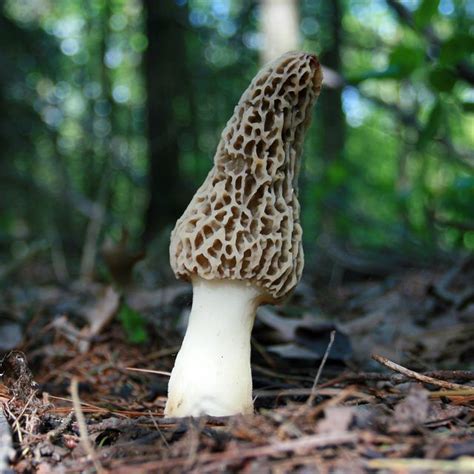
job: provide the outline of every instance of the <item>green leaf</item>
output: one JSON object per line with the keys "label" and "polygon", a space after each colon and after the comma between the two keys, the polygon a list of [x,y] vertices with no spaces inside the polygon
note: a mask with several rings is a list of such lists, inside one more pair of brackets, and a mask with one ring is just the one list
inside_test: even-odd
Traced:
{"label": "green leaf", "polygon": [[441,127],[443,116],[443,108],[441,102],[438,100],[434,105],[430,112],[427,122],[424,128],[420,133],[418,141],[417,146],[418,151],[422,151],[433,138]]}
{"label": "green leaf", "polygon": [[472,216],[474,211],[474,177],[470,176],[463,176],[457,178],[452,184],[445,189],[439,201],[443,213],[449,213],[453,219],[464,219],[468,216]]}
{"label": "green leaf", "polygon": [[351,84],[356,85],[368,79],[400,79],[400,71],[399,67],[395,66],[390,66],[383,71],[368,71],[348,78],[348,82]]}
{"label": "green leaf", "polygon": [[430,71],[429,76],[429,80],[433,88],[440,92],[450,92],[454,86],[456,82],[457,78],[455,74],[449,69],[444,67],[435,67]]}
{"label": "green leaf", "polygon": [[118,318],[121,322],[127,337],[128,341],[132,343],[142,343],[148,341],[148,335],[146,329],[146,324],[144,319],[142,315],[128,306],[128,305],[124,303],[121,306],[118,314]]}
{"label": "green leaf", "polygon": [[413,16],[415,24],[420,29],[425,27],[431,21],[433,17],[437,12],[439,4],[439,0],[423,0],[417,10],[415,11]]}
{"label": "green leaf", "polygon": [[344,183],[349,176],[349,174],[346,166],[343,165],[341,161],[336,160],[328,167],[327,174],[328,183],[332,186],[338,186]]}
{"label": "green leaf", "polygon": [[439,62],[445,65],[452,65],[456,64],[470,55],[474,49],[474,36],[466,33],[457,33],[441,45],[439,56]]}
{"label": "green leaf", "polygon": [[467,113],[474,113],[474,102],[463,102],[462,105],[463,111]]}
{"label": "green leaf", "polygon": [[423,63],[424,57],[424,51],[417,46],[399,45],[393,49],[389,57],[390,66],[393,70],[398,71],[398,77],[405,77],[409,75]]}
{"label": "green leaf", "polygon": [[370,79],[400,79],[408,76],[423,63],[424,57],[424,52],[419,47],[403,45],[399,45],[394,48],[390,54],[388,67],[382,71],[368,71],[352,77],[348,78],[349,83],[356,85],[365,80]]}

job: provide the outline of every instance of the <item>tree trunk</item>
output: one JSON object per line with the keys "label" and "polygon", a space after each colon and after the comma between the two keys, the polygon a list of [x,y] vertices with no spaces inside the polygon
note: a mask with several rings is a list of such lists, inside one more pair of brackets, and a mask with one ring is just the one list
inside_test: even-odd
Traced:
{"label": "tree trunk", "polygon": [[[324,88],[324,90],[319,99],[319,122],[321,129],[321,147],[323,159],[323,165],[322,176],[326,175],[331,164],[337,160],[342,160],[345,146],[346,131],[345,118],[342,107],[342,88]],[[324,4],[325,9],[326,27],[331,43],[320,57],[322,65],[336,72],[341,73],[342,24],[343,8],[341,0],[334,0]],[[323,202],[323,206],[321,210],[321,226],[323,233],[331,235],[337,234],[337,216],[334,212],[333,206]],[[346,186],[342,185],[337,188],[328,189],[326,199],[332,200],[337,199],[339,209],[346,209],[344,202],[348,199]],[[322,182],[329,182],[325,177]]]}
{"label": "tree trunk", "polygon": [[263,36],[262,62],[266,63],[289,51],[298,49],[299,43],[299,21],[298,4],[297,0],[261,0],[260,8],[261,18],[261,29]]}
{"label": "tree trunk", "polygon": [[147,13],[147,23],[148,47],[145,57],[145,69],[148,104],[147,116],[149,153],[148,182],[149,200],[145,215],[145,222],[143,240],[148,242],[168,226],[173,225],[186,204],[187,193],[184,193],[180,181],[179,162],[180,158],[179,143],[179,128],[174,109],[175,99],[186,95],[186,68],[185,31],[183,27],[187,19],[187,11],[185,7],[180,7],[173,1],[144,0]]}
{"label": "tree trunk", "polygon": [[[328,163],[340,158],[344,148],[345,134],[345,119],[342,107],[341,88],[325,88],[324,92],[319,99],[319,107],[323,118],[322,125],[326,127],[322,135],[321,133],[324,156]],[[342,9],[341,0],[334,0],[325,4],[327,18],[328,18],[327,30],[331,39],[331,43],[321,56],[321,63],[325,66],[338,73],[341,73],[341,51],[342,43],[341,39],[342,23]]]}

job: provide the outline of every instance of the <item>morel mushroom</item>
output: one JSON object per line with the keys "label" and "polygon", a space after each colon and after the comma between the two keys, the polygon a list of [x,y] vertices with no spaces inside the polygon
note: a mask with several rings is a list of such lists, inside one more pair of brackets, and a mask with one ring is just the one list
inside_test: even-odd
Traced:
{"label": "morel mushroom", "polygon": [[176,277],[192,281],[193,287],[193,304],[185,337],[170,378],[165,415],[176,417],[207,415],[220,416],[252,413],[253,409],[250,357],[250,338],[257,308],[261,303],[277,303],[292,290],[300,279],[303,267],[302,230],[299,220],[300,208],[297,198],[297,182],[299,163],[305,132],[310,122],[313,105],[320,91],[322,74],[316,55],[291,51],[266,66],[258,73],[242,96],[223,132],[214,160],[214,166],[171,233],[170,261]]}

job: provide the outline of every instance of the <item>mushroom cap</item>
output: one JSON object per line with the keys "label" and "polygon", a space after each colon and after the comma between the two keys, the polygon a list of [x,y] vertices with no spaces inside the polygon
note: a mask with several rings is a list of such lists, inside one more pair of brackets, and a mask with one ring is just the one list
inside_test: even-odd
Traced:
{"label": "mushroom cap", "polygon": [[304,261],[302,246],[302,230],[299,220],[300,208],[297,197],[297,182],[300,158],[305,133],[311,120],[312,107],[320,91],[322,75],[318,59],[315,55],[302,52],[289,52],[263,67],[243,94],[223,132],[214,159],[214,165],[203,184],[198,190],[172,232],[170,247],[170,262],[176,277],[189,280],[196,276],[209,280],[217,279],[246,280],[261,288],[267,301],[279,300],[292,290],[301,277]]}

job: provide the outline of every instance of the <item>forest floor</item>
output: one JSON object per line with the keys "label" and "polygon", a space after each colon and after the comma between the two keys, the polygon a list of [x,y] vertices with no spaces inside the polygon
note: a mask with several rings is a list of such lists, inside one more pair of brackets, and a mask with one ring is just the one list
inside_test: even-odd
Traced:
{"label": "forest floor", "polygon": [[[183,334],[172,315],[186,315],[191,299],[190,287],[176,283],[157,290],[134,289],[121,296],[105,284],[11,286],[4,289],[0,312],[0,354],[5,354],[2,366],[3,382],[0,386],[0,472],[108,472],[119,473],[152,472],[299,472],[303,473],[416,472],[474,472],[474,379],[473,364],[474,344],[474,260],[465,259],[454,267],[434,270],[406,270],[388,278],[368,279],[314,290],[315,285],[305,281],[285,306],[260,308],[252,339],[255,415],[224,418],[170,419],[163,415],[169,373]],[[146,334],[137,333],[137,315],[146,322]],[[149,340],[138,344],[129,340],[143,336]]]}

